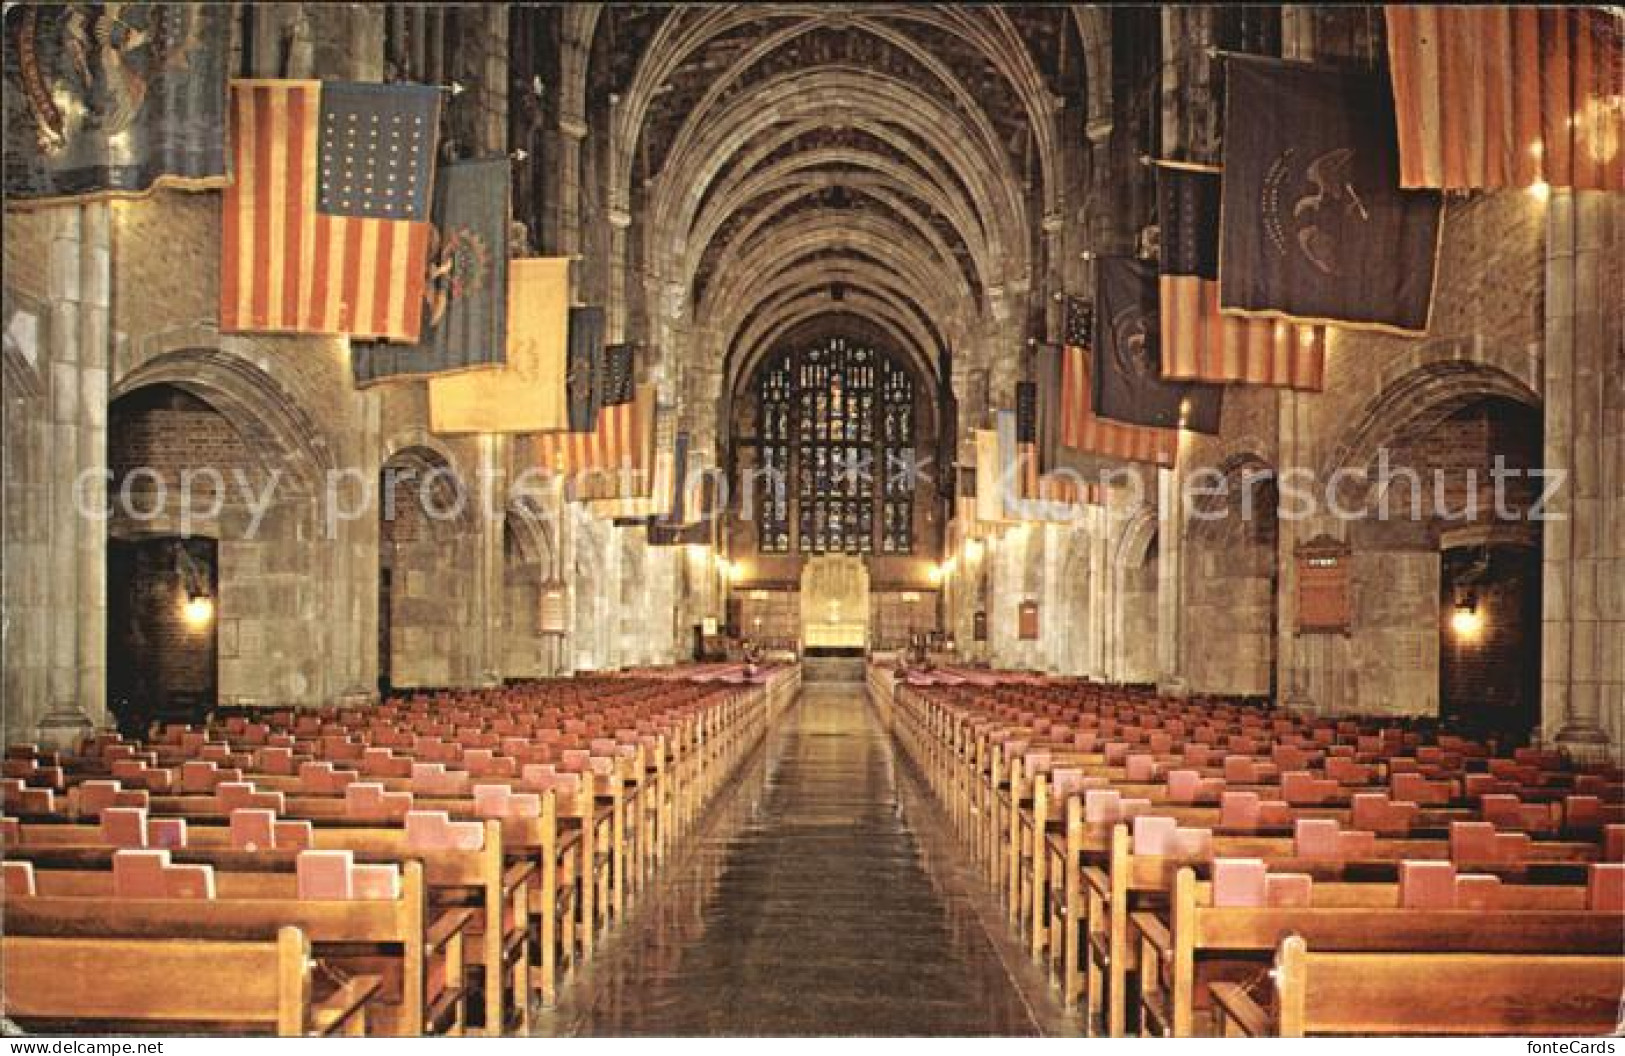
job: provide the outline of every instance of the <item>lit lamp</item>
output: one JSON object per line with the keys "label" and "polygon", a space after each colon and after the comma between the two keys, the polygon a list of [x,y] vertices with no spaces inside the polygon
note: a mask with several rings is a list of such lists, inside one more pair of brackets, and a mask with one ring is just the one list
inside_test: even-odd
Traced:
{"label": "lit lamp", "polygon": [[1477,609],[1476,595],[1470,590],[1458,595],[1451,619],[1451,628],[1458,637],[1467,638],[1475,637],[1482,628],[1483,618]]}
{"label": "lit lamp", "polygon": [[176,542],[175,553],[179,586],[186,599],[182,604],[182,616],[190,630],[200,631],[208,627],[213,620],[215,607],[210,588],[213,575],[188,551],[185,541]]}
{"label": "lit lamp", "polygon": [[183,614],[188,626],[195,630],[201,629],[207,626],[213,618],[214,612],[214,600],[206,593],[197,592],[192,594],[183,606]]}
{"label": "lit lamp", "polygon": [[927,577],[930,583],[934,586],[940,584],[944,575],[943,567],[933,563],[927,567]]}

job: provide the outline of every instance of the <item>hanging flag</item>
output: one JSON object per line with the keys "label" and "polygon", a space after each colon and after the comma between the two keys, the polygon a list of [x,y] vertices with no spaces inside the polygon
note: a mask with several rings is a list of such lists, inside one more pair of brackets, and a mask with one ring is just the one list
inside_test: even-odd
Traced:
{"label": "hanging flag", "polygon": [[1164,466],[1174,466],[1179,439],[1175,430],[1137,427],[1101,418],[1094,413],[1092,377],[1094,313],[1092,303],[1069,295],[1066,299],[1065,337],[1063,349],[1061,400],[1061,445],[1088,454],[1123,460],[1149,462]]}
{"label": "hanging flag", "polygon": [[539,467],[564,477],[569,497],[576,500],[609,499],[648,493],[647,475],[653,464],[655,413],[655,389],[651,386],[638,386],[633,401],[601,408],[593,430],[538,434],[535,440]]}
{"label": "hanging flag", "polygon": [[37,205],[84,197],[133,197],[163,186],[200,190],[227,184],[225,121],[227,65],[235,9],[231,5],[177,3],[67,4],[7,3],[4,15],[4,190],[8,206]]}
{"label": "hanging flag", "polygon": [[412,342],[418,338],[431,227],[428,222],[439,89],[415,85],[276,80],[232,81],[230,98],[234,179],[222,194],[221,330],[338,334]]}
{"label": "hanging flag", "polygon": [[429,377],[428,385],[431,431],[441,435],[480,433],[528,433],[564,430],[569,424],[566,391],[566,349],[569,290],[569,258],[514,259],[508,262],[508,296],[505,364],[496,368]]}
{"label": "hanging flag", "polygon": [[357,385],[501,367],[506,359],[509,292],[507,244],[511,163],[505,158],[451,163],[440,170],[434,198],[434,218],[420,308],[421,326],[417,343],[397,345],[374,342],[352,342],[352,367]]}
{"label": "hanging flag", "polygon": [[958,428],[959,406],[952,383],[953,371],[953,354],[951,349],[945,347],[939,352],[937,385],[939,396],[939,411],[941,426],[938,432],[938,443],[934,456],[940,471],[939,480],[947,486],[947,492],[951,496],[954,482],[951,468],[958,453]]}
{"label": "hanging flag", "polygon": [[600,403],[606,405],[626,402],[632,399],[636,380],[635,373],[635,347],[627,342],[608,346],[604,351],[603,368],[603,393]]}
{"label": "hanging flag", "polygon": [[1004,490],[1003,511],[1006,520],[1042,523],[1072,523],[1081,515],[1084,504],[1100,502],[1101,485],[1086,482],[1079,474],[1069,469],[1053,473],[1040,473],[1031,425],[1036,425],[1036,413],[1022,413],[1023,395],[1018,385],[1016,413],[999,412],[997,433],[1000,439],[1001,478],[1009,481]]}
{"label": "hanging flag", "polygon": [[1036,498],[1040,471],[1036,444],[1037,430],[1037,399],[1036,384],[1031,382],[1019,382],[1016,389],[1016,410],[1014,414],[1014,485],[1020,498],[1029,499]]}
{"label": "hanging flag", "polygon": [[972,431],[975,456],[975,484],[972,494],[975,520],[986,526],[996,526],[1006,522],[1005,516],[1002,455],[999,432],[995,429],[978,429]]}
{"label": "hanging flag", "polygon": [[670,526],[681,526],[689,523],[690,506],[687,493],[689,484],[688,469],[690,438],[687,432],[677,432],[673,439],[673,469],[670,493],[663,509],[656,513],[660,523]]}
{"label": "hanging flag", "polygon": [[1096,260],[1097,278],[1098,345],[1093,382],[1093,405],[1098,415],[1130,424],[1167,429],[1182,428],[1215,435],[1219,429],[1222,389],[1217,386],[1171,382],[1162,380],[1156,268],[1145,262],[1125,257],[1103,257]]}
{"label": "hanging flag", "polygon": [[1584,190],[1625,191],[1625,20],[1618,8],[1394,5],[1386,8],[1390,73],[1397,120],[1401,187],[1490,189],[1545,184]]}
{"label": "hanging flag", "polygon": [[1064,351],[1060,345],[1041,344],[1034,361],[1036,401],[1036,420],[1035,441],[1038,463],[1041,469],[1047,471],[1056,467],[1060,460],[1061,439],[1064,425],[1063,370]]}
{"label": "hanging flag", "polygon": [[[570,308],[567,378],[570,430],[579,433],[592,432],[601,407],[606,405],[605,317],[604,308],[596,306],[579,306]],[[615,395],[630,397],[623,385]]]}
{"label": "hanging flag", "polygon": [[1323,388],[1326,339],[1324,326],[1220,314],[1219,306],[1218,262],[1221,182],[1219,172],[1163,162],[1157,168],[1158,212],[1161,231],[1160,296],[1162,378],[1171,380],[1268,385],[1315,391]]}
{"label": "hanging flag", "polygon": [[1223,154],[1220,304],[1224,312],[1416,334],[1427,330],[1441,227],[1441,197],[1435,192],[1400,189],[1392,102],[1384,78],[1273,59],[1231,56],[1227,64],[1227,109]]}

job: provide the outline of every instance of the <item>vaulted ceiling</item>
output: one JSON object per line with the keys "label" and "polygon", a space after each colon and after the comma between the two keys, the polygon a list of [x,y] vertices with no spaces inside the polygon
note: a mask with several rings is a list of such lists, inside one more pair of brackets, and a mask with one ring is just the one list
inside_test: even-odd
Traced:
{"label": "vaulted ceiling", "polygon": [[1041,223],[1064,199],[1059,120],[1064,105],[1085,105],[1084,17],[1075,8],[764,4],[756,5],[603,8],[594,29],[586,83],[587,106],[607,106],[611,132],[607,162],[610,209],[640,219],[633,267],[660,283],[714,338],[705,352],[730,380],[741,378],[789,332],[809,340],[850,328],[853,317],[865,319],[927,374],[943,350],[962,346],[1010,291],[1027,290],[1042,262]]}

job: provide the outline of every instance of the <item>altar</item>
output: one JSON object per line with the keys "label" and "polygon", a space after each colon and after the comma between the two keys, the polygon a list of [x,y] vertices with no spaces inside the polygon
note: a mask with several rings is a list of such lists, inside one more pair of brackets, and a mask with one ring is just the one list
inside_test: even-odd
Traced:
{"label": "altar", "polygon": [[867,567],[860,557],[845,555],[821,555],[807,561],[803,570],[801,582],[802,644],[804,650],[833,649],[865,649],[868,643],[869,603],[869,579]]}

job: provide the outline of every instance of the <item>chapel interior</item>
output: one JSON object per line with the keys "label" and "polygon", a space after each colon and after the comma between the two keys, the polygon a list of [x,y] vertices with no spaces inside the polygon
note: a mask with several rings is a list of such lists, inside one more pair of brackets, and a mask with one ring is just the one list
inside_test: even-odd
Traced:
{"label": "chapel interior", "polygon": [[1355,5],[273,3],[7,5],[5,20],[3,775],[0,1028],[44,1035],[1034,1036],[1601,1035],[1617,1031],[1625,956],[1625,19],[1618,8],[1464,9]]}

